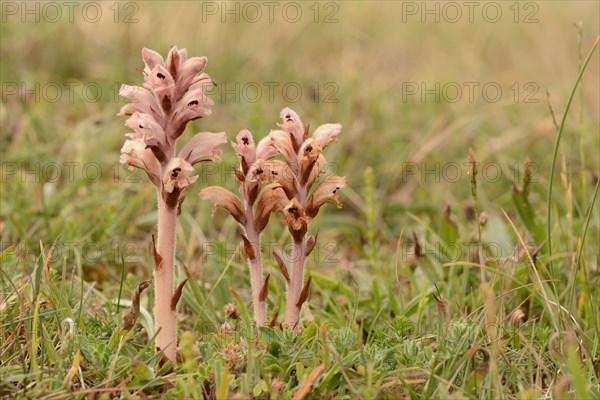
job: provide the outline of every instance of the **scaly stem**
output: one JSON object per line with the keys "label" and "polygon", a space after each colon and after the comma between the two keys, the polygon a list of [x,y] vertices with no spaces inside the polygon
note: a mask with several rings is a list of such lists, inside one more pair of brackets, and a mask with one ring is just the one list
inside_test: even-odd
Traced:
{"label": "scaly stem", "polygon": [[[252,294],[253,302],[254,316],[257,326],[264,326],[266,321],[266,301],[260,301],[260,294],[263,284],[263,275],[261,258],[260,239],[258,234],[253,227],[247,227],[246,231],[246,235],[254,250],[255,255],[254,259],[249,259]],[[247,210],[247,214],[251,215],[249,221],[252,221],[252,210],[251,207]]]}
{"label": "scaly stem", "polygon": [[[298,324],[301,305],[298,304],[304,281],[304,270],[306,257],[305,254],[305,234],[298,240],[294,239],[294,243],[292,251],[292,268],[290,280],[288,287],[286,302],[286,309],[284,322],[290,326],[295,328]],[[305,184],[299,184],[298,199],[303,208],[305,208],[307,189]]]}
{"label": "scaly stem", "polygon": [[304,267],[306,258],[305,253],[305,241],[304,236],[300,242],[294,241],[294,245],[292,251],[292,268],[290,280],[287,296],[286,303],[285,323],[293,327],[298,323],[300,311],[298,303],[303,286],[304,276]]}
{"label": "scaly stem", "polygon": [[158,332],[156,339],[156,348],[162,350],[174,366],[176,362],[177,334],[177,325],[176,310],[171,306],[174,290],[174,266],[176,233],[177,211],[176,207],[168,208],[159,191],[158,198],[158,236],[157,251],[162,259],[160,265],[155,265],[154,273],[155,285],[155,304],[154,308],[155,320],[155,325]]}

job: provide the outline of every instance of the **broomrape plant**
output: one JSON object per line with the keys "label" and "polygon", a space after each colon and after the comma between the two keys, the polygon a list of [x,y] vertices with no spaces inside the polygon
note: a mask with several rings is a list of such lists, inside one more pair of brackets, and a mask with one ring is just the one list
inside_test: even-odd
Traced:
{"label": "broomrape plant", "polygon": [[155,303],[154,308],[155,325],[157,329],[156,346],[174,365],[176,361],[177,333],[176,305],[185,281],[174,291],[174,266],[177,216],[181,213],[181,206],[185,198],[187,189],[197,178],[193,173],[193,165],[201,161],[218,160],[222,151],[216,148],[227,141],[225,133],[197,133],[177,154],[176,141],[183,133],[188,123],[211,113],[206,107],[214,103],[204,94],[212,85],[211,79],[203,71],[207,61],[206,57],[187,58],[187,50],[173,47],[165,60],[157,53],[144,47],[142,54],[145,65],[143,72],[145,88],[125,85],[120,88],[120,95],[132,101],[122,107],[118,115],[129,115],[125,125],[132,130],[121,150],[121,162],[128,165],[129,169],[138,168],[144,170],[157,189],[158,207],[158,235],[156,243],[152,235],[152,251],[154,262]]}
{"label": "broomrape plant", "polygon": [[291,277],[288,273],[286,266],[281,257],[275,257],[288,283],[284,323],[293,327],[297,326],[301,307],[308,297],[311,277],[304,283],[305,260],[315,247],[318,233],[307,238],[308,226],[323,205],[329,202],[335,202],[338,208],[342,207],[336,192],[347,184],[346,176],[331,176],[323,179],[312,189],[318,177],[323,174],[327,162],[322,152],[328,144],[337,142],[336,136],[340,133],[342,127],[339,123],[320,125],[309,138],[309,125],[304,127],[297,113],[287,107],[280,112],[283,123],[277,125],[284,131],[271,131],[273,145],[284,158],[293,176],[293,191],[288,194],[289,202],[283,209],[283,222],[287,225],[293,240],[291,259]]}
{"label": "broomrape plant", "polygon": [[260,235],[267,225],[271,213],[281,211],[288,201],[284,188],[290,189],[293,182],[287,166],[284,162],[277,160],[269,160],[278,152],[272,143],[272,138],[268,136],[261,140],[256,147],[251,133],[247,130],[242,130],[236,137],[237,143],[232,143],[232,147],[236,150],[242,169],[234,169],[235,175],[240,184],[239,189],[241,199],[222,187],[214,186],[203,189],[200,193],[201,197],[213,202],[213,214],[219,206],[228,210],[237,222],[242,226],[244,233],[240,234],[244,243],[244,249],[249,263],[255,323],[259,326],[265,325],[266,320],[266,300],[268,293],[269,276],[263,281],[263,273],[260,240]]}
{"label": "broomrape plant", "polygon": [[[291,276],[283,258],[275,251],[274,256],[288,285],[284,323],[295,328],[299,320],[300,309],[308,296],[311,278],[304,283],[305,261],[316,245],[317,235],[307,237],[308,225],[325,203],[333,201],[341,208],[336,192],[346,184],[346,177],[332,176],[321,180],[313,190],[318,177],[323,174],[326,160],[321,151],[328,145],[336,142],[335,136],[341,131],[341,124],[325,124],[316,129],[310,138],[308,134],[309,126],[304,127],[298,115],[292,109],[286,108],[280,112],[284,123],[277,125],[283,130],[274,130],[255,146],[252,136],[246,129],[237,135],[237,143],[232,143],[240,159],[241,169],[236,169],[235,174],[240,183],[241,200],[222,187],[210,187],[201,191],[200,196],[214,202],[213,211],[218,207],[226,208],[245,230],[242,237],[246,254],[250,264],[255,320],[258,325],[264,325],[266,318],[266,303],[269,275],[263,283],[260,250],[260,234],[265,228],[272,212],[283,212],[283,222],[287,225],[293,240],[292,254],[288,258],[291,262]],[[284,160],[270,159],[279,153]]]}

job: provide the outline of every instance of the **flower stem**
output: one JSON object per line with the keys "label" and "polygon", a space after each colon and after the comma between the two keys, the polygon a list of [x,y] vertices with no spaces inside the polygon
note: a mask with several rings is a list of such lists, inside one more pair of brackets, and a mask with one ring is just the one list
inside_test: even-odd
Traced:
{"label": "flower stem", "polygon": [[162,260],[159,265],[155,265],[154,273],[155,281],[155,304],[154,308],[155,320],[155,325],[158,332],[156,336],[156,347],[164,352],[166,356],[175,366],[176,362],[177,334],[177,325],[176,310],[171,308],[171,304],[174,291],[174,267],[176,232],[177,212],[176,207],[169,207],[165,202],[159,192],[158,199],[158,236],[157,251]]}
{"label": "flower stem", "polygon": [[293,327],[298,323],[300,311],[298,304],[303,285],[304,278],[305,250],[305,242],[304,237],[299,241],[294,241],[292,252],[292,269],[286,302],[285,323]]}
{"label": "flower stem", "polygon": [[254,259],[249,259],[252,294],[253,301],[254,317],[257,326],[264,326],[266,321],[266,301],[260,301],[260,294],[263,284],[262,258],[261,257],[260,240],[259,236],[253,227],[249,227],[246,231],[246,235],[254,250],[255,255]]}

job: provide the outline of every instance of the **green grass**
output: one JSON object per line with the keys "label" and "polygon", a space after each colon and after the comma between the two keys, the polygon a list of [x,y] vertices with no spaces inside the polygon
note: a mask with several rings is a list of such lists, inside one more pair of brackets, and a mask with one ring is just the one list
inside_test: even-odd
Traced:
{"label": "green grass", "polygon": [[[600,398],[599,152],[600,140],[597,2],[539,3],[538,24],[514,24],[511,13],[499,23],[421,23],[417,18],[401,24],[401,3],[341,3],[335,24],[312,23],[308,2],[302,7],[307,17],[295,25],[284,21],[224,24],[216,16],[203,23],[200,8],[189,3],[140,2],[136,24],[113,23],[108,3],[101,22],[23,23],[12,17],[0,25],[2,100],[0,111],[2,174],[0,205],[0,398],[235,398],[446,398]],[[196,196],[201,187],[219,183],[236,190],[231,174],[224,180],[208,166],[198,168],[201,177],[188,194],[178,226],[177,281],[189,278],[180,301],[180,362],[174,375],[153,352],[152,287],[141,293],[141,312],[131,332],[120,327],[139,283],[151,278],[150,237],[156,227],[155,192],[141,172],[132,175],[116,162],[126,132],[123,118],[115,116],[122,101],[114,98],[117,83],[140,83],[141,47],[148,46],[164,54],[172,43],[209,58],[207,71],[219,85],[212,115],[188,127],[187,137],[200,130],[226,131],[230,138],[246,127],[259,139],[275,126],[280,108],[290,105],[314,128],[324,122],[342,122],[339,144],[328,148],[327,156],[339,174],[348,176],[349,184],[340,195],[345,208],[325,207],[312,225],[319,230],[319,245],[306,266],[312,278],[312,291],[302,314],[300,332],[251,326],[248,268],[240,252],[236,222],[220,211],[211,219],[210,205]],[[414,96],[401,100],[403,83],[498,82],[504,93],[499,102],[486,101],[478,91],[472,103],[463,97],[455,103]],[[102,96],[94,103],[76,88],[72,100],[65,91],[57,102],[9,94],[7,83],[46,87],[53,82],[65,89],[64,82],[98,83]],[[235,83],[299,83],[304,95],[291,105],[280,90],[255,102],[220,96]],[[272,258],[265,263],[270,279],[269,310],[283,313],[285,282]],[[263,240],[286,250],[290,235],[274,217]],[[536,83],[535,104],[523,101],[531,92],[528,82]],[[236,320],[224,312],[230,302],[238,309]],[[225,148],[224,163],[235,163],[233,150]],[[478,164],[474,182],[468,149]],[[308,93],[317,81],[320,102]],[[336,102],[322,102],[334,87]],[[572,23],[582,21],[581,40]]]}

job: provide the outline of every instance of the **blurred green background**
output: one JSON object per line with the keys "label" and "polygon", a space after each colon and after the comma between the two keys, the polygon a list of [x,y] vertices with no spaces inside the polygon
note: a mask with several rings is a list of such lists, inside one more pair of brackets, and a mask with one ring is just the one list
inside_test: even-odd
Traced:
{"label": "blurred green background", "polygon": [[[48,3],[3,3],[1,33],[3,188],[1,222],[3,243],[23,243],[36,254],[39,240],[50,242],[62,231],[64,240],[93,241],[105,250],[112,243],[147,242],[154,223],[153,188],[140,173],[133,176],[140,183],[128,183],[128,173],[116,164],[126,130],[123,118],[114,116],[123,102],[115,95],[121,82],[142,84],[140,48],[147,46],[165,54],[172,45],[188,49],[189,56],[206,55],[210,61],[206,70],[218,86],[214,93],[213,115],[189,125],[187,137],[200,130],[225,131],[231,139],[244,127],[260,139],[275,127],[281,107],[292,106],[311,126],[339,121],[344,127],[339,144],[327,150],[327,159],[349,178],[342,211],[328,209],[317,219],[325,240],[341,240],[340,253],[351,253],[343,264],[360,265],[361,247],[366,240],[364,174],[367,167],[373,167],[375,183],[373,219],[380,245],[393,253],[401,230],[420,230],[411,213],[425,220],[438,218],[447,203],[461,220],[472,203],[466,161],[469,146],[484,167],[479,195],[483,210],[498,219],[501,206],[511,213],[511,183],[522,177],[523,163],[529,158],[536,165],[532,195],[542,217],[555,133],[546,95],[559,118],[579,69],[579,23],[583,32],[583,50],[586,54],[598,32],[599,2],[479,3],[474,6],[413,2],[284,3],[166,2],[78,3],[73,9]],[[567,175],[581,170],[582,179],[574,179],[576,210],[584,210],[598,172],[598,56],[594,57],[584,78],[583,91],[575,99],[560,152],[565,158]],[[215,225],[209,222],[209,206],[190,194],[182,220],[184,261],[198,267],[201,259],[194,238],[232,240],[236,224],[219,213]],[[224,161],[235,162],[233,149],[225,149]],[[109,267],[109,258],[97,257],[98,265]],[[224,185],[236,188],[230,173]],[[221,178],[204,173],[213,184]]]}

